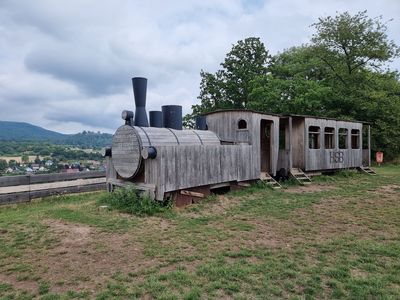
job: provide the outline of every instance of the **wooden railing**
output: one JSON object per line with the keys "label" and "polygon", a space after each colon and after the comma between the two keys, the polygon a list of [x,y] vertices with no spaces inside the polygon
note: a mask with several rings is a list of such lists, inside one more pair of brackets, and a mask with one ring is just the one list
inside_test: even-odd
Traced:
{"label": "wooden railing", "polygon": [[40,198],[53,195],[75,193],[102,190],[106,190],[106,183],[105,172],[94,171],[92,172],[83,172],[71,174],[65,173],[61,173],[34,175],[30,175],[10,176],[0,177],[0,204],[9,204],[23,202],[28,202],[32,199],[36,198]]}

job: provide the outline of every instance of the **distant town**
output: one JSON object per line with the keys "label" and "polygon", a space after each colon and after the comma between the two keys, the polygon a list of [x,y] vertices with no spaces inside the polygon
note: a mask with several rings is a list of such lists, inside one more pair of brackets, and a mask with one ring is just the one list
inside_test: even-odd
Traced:
{"label": "distant town", "polygon": [[21,157],[9,156],[11,157],[4,156],[0,157],[0,176],[20,175],[29,174],[61,173],[73,173],[93,171],[105,171],[105,166],[100,154],[100,153],[95,152],[97,157],[95,159],[73,160],[63,160],[53,157],[44,157],[40,156],[22,155]]}
{"label": "distant town", "polygon": [[5,164],[0,162],[1,171],[0,172],[3,175],[16,175],[33,174],[56,173],[75,173],[89,171],[105,171],[105,166],[102,160],[93,160],[77,161],[69,162],[59,161],[55,159],[42,158],[38,156],[32,160],[32,158],[22,161],[22,159],[3,157],[0,159],[7,162],[7,166],[5,168]]}
{"label": "distant town", "polygon": [[100,150],[110,144],[112,135],[98,132],[82,131],[84,132],[72,135],[66,135],[51,131],[26,123],[10,122],[0,121],[0,176],[8,176],[30,174],[59,173],[72,173],[92,171],[105,171],[104,160]]}

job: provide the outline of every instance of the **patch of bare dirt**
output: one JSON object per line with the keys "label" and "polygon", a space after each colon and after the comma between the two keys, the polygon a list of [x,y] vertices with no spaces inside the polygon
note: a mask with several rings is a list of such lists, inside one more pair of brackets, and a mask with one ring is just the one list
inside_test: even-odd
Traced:
{"label": "patch of bare dirt", "polygon": [[369,191],[369,193],[383,195],[400,194],[400,186],[396,185],[386,185],[371,191]]}
{"label": "patch of bare dirt", "polygon": [[251,224],[255,226],[255,230],[252,231],[247,234],[246,243],[249,246],[254,249],[259,247],[266,248],[284,248],[289,245],[282,239],[281,233],[279,229],[273,222],[269,223],[264,220],[259,220],[255,219],[250,221]]}
{"label": "patch of bare dirt", "polygon": [[[131,272],[139,272],[153,266],[158,266],[160,261],[144,259],[141,247],[132,234],[123,234],[104,232],[99,231],[89,226],[64,222],[57,220],[47,220],[43,222],[49,229],[49,234],[58,241],[54,247],[33,252],[27,252],[23,258],[35,271],[40,277],[41,281],[52,282],[52,292],[64,292],[70,290],[90,290],[94,292],[104,285],[114,273],[121,272],[125,274]],[[14,287],[36,291],[38,283],[27,281],[18,281],[11,275],[1,275],[0,282],[10,282]]]}
{"label": "patch of bare dirt", "polygon": [[140,249],[128,243],[130,236],[98,232],[89,226],[73,224],[53,220],[45,222],[53,235],[60,239],[59,245],[49,250],[42,256],[38,258],[38,263],[47,267],[46,271],[43,275],[47,281],[54,282],[66,282],[61,286],[54,289],[58,292],[68,290],[69,285],[73,285],[75,289],[94,289],[97,284],[101,284],[102,279],[111,275],[121,269],[125,270],[131,267],[130,263],[134,261],[140,254]]}
{"label": "patch of bare dirt", "polygon": [[[292,214],[293,219],[282,224],[282,228],[286,228],[286,235],[292,235],[295,233],[304,238],[317,241],[325,241],[337,237],[350,234],[365,238],[375,238],[378,236],[388,239],[395,237],[398,233],[396,228],[384,225],[384,216],[380,211],[397,204],[400,192],[395,190],[398,186],[386,186],[375,191],[378,193],[383,190],[392,191],[386,194],[387,197],[379,199],[369,199],[367,193],[365,197],[356,200],[351,198],[334,198],[324,199],[310,207],[295,210]],[[294,227],[296,220],[298,226]]]}
{"label": "patch of bare dirt", "polygon": [[37,293],[38,289],[38,285],[35,281],[29,280],[22,281],[17,279],[17,276],[16,276],[12,274],[8,275],[2,274],[0,272],[0,283],[4,283],[12,285],[14,289],[16,289],[22,291],[26,291],[32,293]]}
{"label": "patch of bare dirt", "polygon": [[359,279],[363,279],[367,278],[367,273],[361,270],[357,269],[351,269],[350,272],[352,276],[353,277]]}
{"label": "patch of bare dirt", "polygon": [[211,205],[210,210],[211,211],[215,214],[222,214],[229,210],[231,208],[238,204],[240,201],[240,199],[235,197],[228,197],[225,195],[220,195],[216,198],[218,199]]}
{"label": "patch of bare dirt", "polygon": [[[228,196],[226,195],[218,195],[215,200],[216,201],[208,201],[206,205],[201,208],[201,214],[202,216],[213,215],[217,215],[226,214],[229,209],[237,205],[241,200],[240,198]],[[196,212],[190,211],[191,206],[189,205],[186,210],[181,210],[181,213],[188,217],[192,216],[193,217],[197,217],[200,215],[199,212]],[[192,204],[195,205],[199,205],[197,204]]]}
{"label": "patch of bare dirt", "polygon": [[[298,243],[304,243],[305,240],[309,241],[322,242],[328,241],[338,237],[351,234],[364,238],[378,238],[391,239],[396,237],[399,233],[398,228],[390,226],[390,220],[386,226],[387,213],[383,214],[380,212],[400,206],[398,201],[400,193],[399,186],[394,185],[390,185],[379,188],[374,192],[381,193],[385,191],[386,197],[378,199],[370,199],[367,193],[364,198],[358,199],[338,197],[334,198],[323,199],[319,202],[311,206],[297,209],[292,212],[290,217],[286,219],[279,219],[271,218],[270,220],[260,219],[251,219],[247,221],[255,226],[255,230],[242,234],[245,238],[245,244],[238,239],[238,247],[245,245],[252,247],[281,248],[290,248]],[[295,190],[319,191],[326,190],[327,186],[308,186],[297,188]]]}

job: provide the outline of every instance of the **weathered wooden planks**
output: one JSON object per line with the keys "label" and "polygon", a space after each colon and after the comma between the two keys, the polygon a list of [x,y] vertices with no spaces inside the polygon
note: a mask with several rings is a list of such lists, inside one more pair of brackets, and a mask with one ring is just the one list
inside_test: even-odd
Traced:
{"label": "weathered wooden planks", "polygon": [[66,181],[62,181],[46,183],[41,183],[22,185],[4,187],[0,187],[0,194],[5,194],[34,191],[44,190],[60,188],[76,186],[81,186],[94,184],[105,183],[106,179],[104,177],[100,178],[96,178],[80,179]]}
{"label": "weathered wooden planks", "polygon": [[136,130],[140,138],[143,147],[154,146],[165,146],[188,145],[219,145],[220,141],[216,134],[210,131],[192,130],[177,130],[166,128],[144,127],[134,127]]}
{"label": "weathered wooden planks", "polygon": [[106,186],[105,183],[97,183],[93,184],[85,185],[67,186],[61,187],[41,190],[20,192],[8,194],[0,194],[0,205],[5,204],[11,204],[23,202],[28,202],[32,199],[45,197],[53,195],[64,194],[85,192],[101,190],[105,190]]}
{"label": "weathered wooden planks", "polygon": [[130,178],[134,176],[139,171],[140,165],[142,161],[141,152],[141,141],[139,136],[136,130],[132,126],[126,125],[122,125],[116,132],[113,137],[112,148],[112,159],[113,165],[118,174],[124,178]]}
{"label": "weathered wooden planks", "polygon": [[83,172],[71,174],[63,173],[32,175],[12,176],[0,177],[0,204],[9,204],[29,201],[34,198],[39,198],[57,194],[72,193],[101,190],[106,188],[105,172],[95,171],[97,172]]}
{"label": "weathered wooden planks", "polygon": [[95,171],[91,172],[86,172],[72,173],[74,174],[68,173],[59,173],[31,175],[7,176],[0,177],[0,187],[4,187],[11,186],[32,184],[39,183],[45,183],[61,181],[81,179],[88,178],[98,178],[105,177],[105,172],[101,171]]}
{"label": "weathered wooden planks", "polygon": [[[248,165],[246,167],[250,170],[243,170],[243,178],[249,177],[246,173],[251,174],[252,179],[259,178],[261,162],[261,151],[260,137],[261,121],[264,120],[271,122],[271,130],[270,155],[267,156],[269,168],[268,172],[273,175],[276,175],[279,145],[279,116],[254,112],[255,111],[243,110],[230,110],[226,111],[221,111],[206,115],[208,129],[215,132],[222,141],[224,141],[235,144],[247,144],[253,146],[252,155],[247,161]],[[245,120],[247,124],[247,129],[239,129],[238,124],[240,120]]]}
{"label": "weathered wooden planks", "polygon": [[224,182],[253,179],[256,178],[253,171],[249,167],[253,161],[253,147],[249,145],[216,146],[210,145],[206,146],[197,145],[193,146],[168,146],[158,147],[158,154],[156,159],[145,161],[146,184],[156,184],[157,188],[156,193],[156,198],[161,201],[165,192],[173,191],[192,187],[208,185]]}
{"label": "weathered wooden planks", "polygon": [[[351,136],[352,129],[359,130],[360,134],[362,131],[362,123],[335,120],[318,118],[304,117],[304,143],[303,147],[304,163],[303,167],[299,167],[307,171],[351,168],[353,168],[362,166],[362,160],[363,156],[362,149],[362,134],[359,135],[358,149],[352,149]],[[320,144],[319,149],[309,149],[309,137],[308,130],[310,126],[316,126],[320,128],[320,136],[319,140]],[[325,149],[325,136],[324,131],[325,127],[334,128],[334,145],[332,149]],[[347,148],[343,149],[339,148],[339,135],[338,133],[341,128],[347,129]],[[294,143],[293,147],[295,147],[297,152],[301,152],[301,147]]]}

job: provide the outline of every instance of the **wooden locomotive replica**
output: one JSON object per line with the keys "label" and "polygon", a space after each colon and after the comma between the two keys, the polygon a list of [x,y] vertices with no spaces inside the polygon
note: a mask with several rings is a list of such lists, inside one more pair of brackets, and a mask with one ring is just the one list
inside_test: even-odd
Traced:
{"label": "wooden locomotive replica", "polygon": [[130,185],[139,190],[146,191],[153,199],[161,201],[168,199],[172,200],[179,206],[194,202],[208,195],[213,189],[245,187],[254,180],[263,180],[279,189],[279,184],[274,180],[277,176],[284,177],[291,175],[308,182],[307,172],[318,172],[348,168],[364,168],[370,165],[370,128],[361,122],[339,120],[297,115],[283,116],[248,110],[223,110],[205,114],[196,120],[196,130],[182,128],[182,107],[175,105],[164,105],[161,111],[150,111],[150,125],[145,108],[146,100],[147,79],[136,77],[132,79],[136,108],[135,114],[130,111],[122,111],[122,117],[126,124],[118,128],[113,137],[112,147],[106,151],[107,165],[107,180],[108,190],[112,191],[114,187]]}

